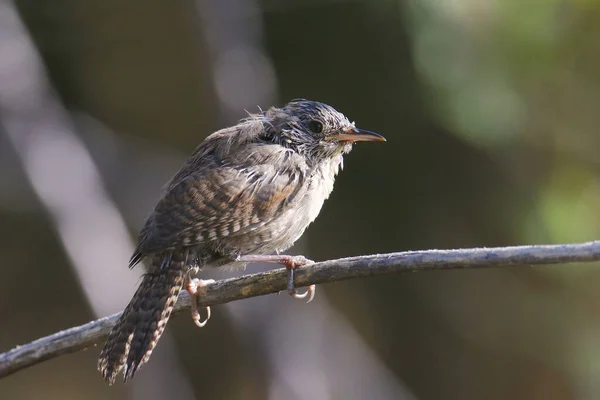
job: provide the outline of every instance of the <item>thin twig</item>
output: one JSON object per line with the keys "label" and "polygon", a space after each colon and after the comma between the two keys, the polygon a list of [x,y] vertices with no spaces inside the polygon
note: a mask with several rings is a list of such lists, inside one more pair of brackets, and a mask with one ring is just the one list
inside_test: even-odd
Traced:
{"label": "thin twig", "polygon": [[[444,250],[413,251],[355,257],[325,261],[300,268],[295,272],[295,282],[298,287],[342,280],[393,273],[433,270],[470,269],[506,266],[520,267],[576,262],[600,261],[600,241],[571,244]],[[105,338],[121,313],[119,313],[83,325],[62,331],[0,354],[0,378],[41,362],[58,356],[92,346]],[[287,270],[277,269],[271,271],[222,280],[206,285],[206,294],[197,302],[201,306],[216,305],[247,298],[279,292],[286,289]],[[190,298],[184,290],[175,307],[175,314],[190,307]]]}

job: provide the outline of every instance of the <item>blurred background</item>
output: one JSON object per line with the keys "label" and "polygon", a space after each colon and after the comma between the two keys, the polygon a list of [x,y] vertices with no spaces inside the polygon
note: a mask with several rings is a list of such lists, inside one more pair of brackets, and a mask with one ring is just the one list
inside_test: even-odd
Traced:
{"label": "blurred background", "polygon": [[[572,242],[597,239],[600,235],[599,127],[600,123],[600,3],[592,0],[448,0],[256,0],[0,1],[0,351],[123,309],[134,291],[143,268],[126,269],[137,233],[160,195],[162,187],[191,151],[210,133],[262,108],[302,97],[330,103],[362,127],[386,135],[387,144],[357,144],[320,216],[293,250],[316,260],[400,250]],[[211,324],[198,330],[186,314],[173,319],[148,365],[127,385],[105,386],[96,369],[99,347],[49,361],[0,380],[0,399],[591,399],[600,398],[600,273],[596,264],[511,270],[427,272],[320,285],[315,301],[309,305],[276,294],[213,308]],[[209,276],[224,277],[242,273],[224,271]],[[249,266],[248,273],[269,267]]]}

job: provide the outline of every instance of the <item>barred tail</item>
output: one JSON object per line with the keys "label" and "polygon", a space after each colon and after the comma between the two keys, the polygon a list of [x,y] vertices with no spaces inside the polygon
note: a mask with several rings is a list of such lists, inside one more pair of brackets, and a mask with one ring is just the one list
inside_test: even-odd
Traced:
{"label": "barred tail", "polygon": [[117,375],[123,368],[124,381],[131,379],[139,368],[148,361],[154,348],[162,334],[169,319],[171,312],[184,283],[186,271],[186,258],[170,252],[153,256],[151,266],[145,275],[135,294],[112,330],[102,351],[98,363],[98,368],[104,378],[109,384],[113,384]]}

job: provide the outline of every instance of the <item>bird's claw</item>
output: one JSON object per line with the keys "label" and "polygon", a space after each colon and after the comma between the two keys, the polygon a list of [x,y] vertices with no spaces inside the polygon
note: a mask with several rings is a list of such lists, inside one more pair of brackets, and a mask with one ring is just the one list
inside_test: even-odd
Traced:
{"label": "bird's claw", "polygon": [[215,282],[213,279],[207,280],[203,280],[196,278],[192,279],[188,279],[186,289],[192,298],[191,301],[191,310],[192,318],[195,324],[199,327],[204,327],[207,323],[211,316],[211,309],[209,305],[205,307],[207,311],[207,315],[206,320],[202,321],[198,308],[197,301],[197,296],[203,294],[204,290],[204,287]]}
{"label": "bird's claw", "polygon": [[194,322],[197,326],[201,328],[205,326],[208,322],[211,316],[211,310],[210,306],[206,306],[207,316],[205,320],[201,322],[201,317],[199,312],[197,308],[192,310],[192,318]]}
{"label": "bird's claw", "polygon": [[298,293],[295,288],[289,289],[288,290],[288,294],[294,298],[297,299],[303,299],[307,297],[308,295],[308,301],[307,299],[306,303],[310,303],[314,298],[316,290],[316,286],[317,285],[313,284],[308,286],[307,290],[303,293]]}
{"label": "bird's claw", "polygon": [[308,259],[303,256],[290,256],[286,259],[286,263],[282,262],[288,270],[288,275],[287,290],[289,295],[296,299],[305,299],[308,295],[308,300],[305,302],[310,303],[314,298],[316,290],[316,285],[313,284],[309,286],[305,292],[301,294],[297,292],[294,282],[294,272],[296,267],[308,264],[314,263],[314,261]]}

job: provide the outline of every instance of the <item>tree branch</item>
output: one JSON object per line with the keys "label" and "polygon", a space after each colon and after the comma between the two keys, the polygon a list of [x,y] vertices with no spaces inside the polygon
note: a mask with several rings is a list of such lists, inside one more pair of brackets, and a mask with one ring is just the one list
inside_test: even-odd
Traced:
{"label": "tree branch", "polygon": [[[469,269],[507,266],[520,267],[576,262],[600,261],[600,241],[572,244],[445,250],[414,251],[355,257],[325,261],[302,267],[295,272],[295,282],[298,287],[309,285],[384,274],[430,270]],[[60,355],[77,351],[94,345],[106,337],[120,315],[120,313],[68,329],[15,348],[0,355],[0,378],[7,376],[20,370]],[[247,298],[279,292],[286,289],[287,270],[281,269],[221,280],[206,286],[206,294],[199,299],[198,304],[202,306],[216,305]],[[190,308],[190,296],[184,290],[173,311],[177,313]]]}

